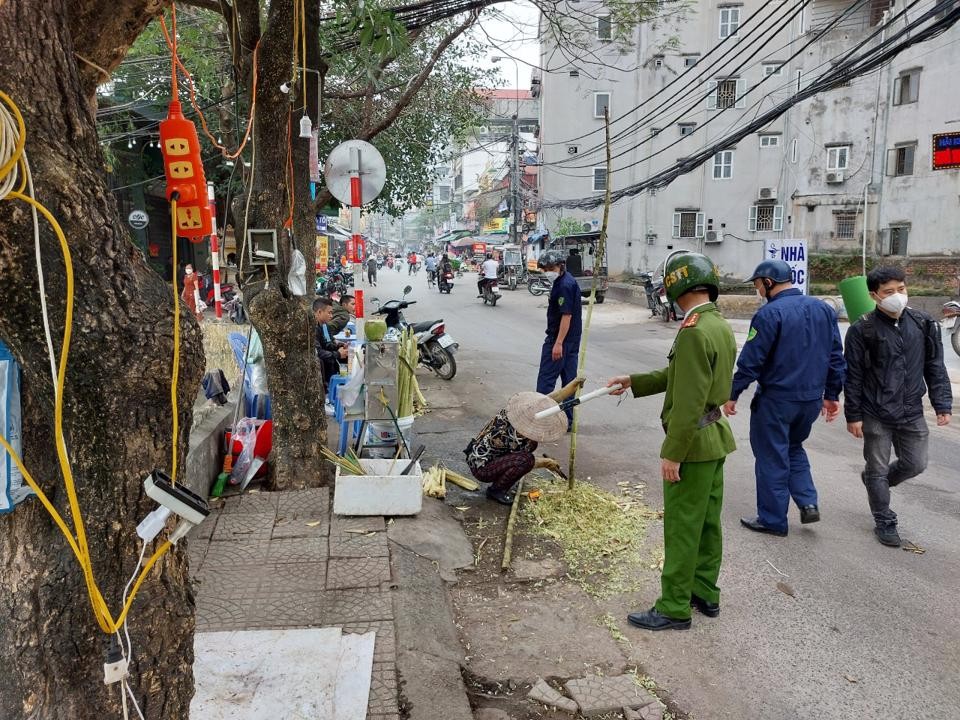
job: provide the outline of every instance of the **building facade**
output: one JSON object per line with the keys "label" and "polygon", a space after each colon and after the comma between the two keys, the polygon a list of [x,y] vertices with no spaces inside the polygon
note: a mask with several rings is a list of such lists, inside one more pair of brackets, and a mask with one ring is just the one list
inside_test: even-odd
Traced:
{"label": "building facade", "polygon": [[[947,166],[954,136],[960,148],[960,96],[945,90],[951,71],[960,63],[960,30],[955,29],[899,55],[878,70],[794,106],[764,128],[723,149],[664,188],[624,199],[612,205],[608,233],[609,268],[613,274],[654,268],[672,249],[705,251],[727,276],[744,277],[762,257],[765,239],[805,238],[812,252],[860,252],[865,241],[868,253],[898,256],[960,255],[960,170]],[[629,47],[611,40],[610,14],[603,3],[574,3],[569,7],[596,17],[592,62],[580,68],[575,61],[559,67],[550,41],[542,38],[540,157],[540,188],[545,202],[602,196],[607,183],[615,190],[643,181],[697,153],[804,88],[858,43],[874,44],[903,25],[901,20],[889,20],[902,10],[902,1],[870,0],[854,8],[844,0],[722,2],[702,0],[683,13],[667,13],[634,29]],[[538,220],[544,229],[555,229],[563,217],[595,230],[602,216],[602,207],[595,210],[543,209]],[[604,108],[610,108],[614,171],[607,178],[603,140]],[[943,148],[935,170],[933,150],[937,141]]]}

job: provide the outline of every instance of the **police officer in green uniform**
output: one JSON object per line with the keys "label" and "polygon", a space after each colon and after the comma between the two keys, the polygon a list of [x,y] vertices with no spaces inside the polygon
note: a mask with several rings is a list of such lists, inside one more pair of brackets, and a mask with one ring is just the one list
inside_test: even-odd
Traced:
{"label": "police officer in green uniform", "polygon": [[723,555],[720,519],[723,490],[723,467],[726,456],[735,449],[734,437],[719,408],[729,399],[737,346],[731,329],[714,304],[719,292],[719,277],[711,260],[700,253],[685,253],[671,258],[665,269],[666,295],[686,313],[668,357],[668,368],[647,373],[611,378],[608,386],[621,386],[620,394],[630,387],[635,398],[666,392],[661,417],[666,436],[661,448],[661,470],[664,483],[664,535],[665,557],[661,580],[661,596],[649,611],[631,613],[627,619],[632,625],[649,630],[690,628],[691,606],[710,618],[719,615],[719,589],[716,585]]}

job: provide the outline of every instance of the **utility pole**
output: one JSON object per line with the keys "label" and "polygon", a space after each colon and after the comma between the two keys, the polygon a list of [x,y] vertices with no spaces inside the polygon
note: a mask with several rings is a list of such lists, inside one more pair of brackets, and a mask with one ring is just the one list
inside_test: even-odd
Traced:
{"label": "utility pole", "polygon": [[513,245],[519,245],[519,228],[521,215],[520,196],[519,162],[520,162],[519,141],[518,116],[514,114],[512,120],[512,129],[511,152],[512,157],[511,172],[511,212],[512,216],[511,241]]}

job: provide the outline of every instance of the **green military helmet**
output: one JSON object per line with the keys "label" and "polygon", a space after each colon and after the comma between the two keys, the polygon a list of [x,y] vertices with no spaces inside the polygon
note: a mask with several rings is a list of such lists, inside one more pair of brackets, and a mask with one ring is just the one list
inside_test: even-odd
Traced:
{"label": "green military helmet", "polygon": [[716,301],[719,294],[719,275],[716,267],[710,259],[704,255],[699,253],[688,252],[675,255],[667,262],[664,273],[664,284],[668,298],[672,302],[676,302],[681,295],[694,288],[704,286],[708,288],[710,301]]}

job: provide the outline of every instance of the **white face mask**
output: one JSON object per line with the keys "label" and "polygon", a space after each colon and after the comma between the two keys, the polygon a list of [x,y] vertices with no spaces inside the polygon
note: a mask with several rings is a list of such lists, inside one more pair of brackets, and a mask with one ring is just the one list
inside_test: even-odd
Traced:
{"label": "white face mask", "polygon": [[559,276],[559,271],[545,271],[544,276],[552,282],[556,280]]}
{"label": "white face mask", "polygon": [[895,316],[899,317],[907,306],[908,302],[908,295],[905,293],[896,293],[882,299],[878,305],[884,310]]}
{"label": "white face mask", "polygon": [[193,269],[188,267],[187,269],[186,267],[185,273],[186,275],[190,275],[193,274]]}

